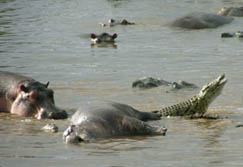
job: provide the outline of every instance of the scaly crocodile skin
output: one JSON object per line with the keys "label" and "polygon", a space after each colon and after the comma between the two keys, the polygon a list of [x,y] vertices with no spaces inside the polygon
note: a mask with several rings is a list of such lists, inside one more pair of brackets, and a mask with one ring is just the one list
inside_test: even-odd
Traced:
{"label": "scaly crocodile skin", "polygon": [[152,112],[157,113],[159,114],[163,117],[164,116],[191,116],[196,115],[203,116],[206,112],[209,106],[217,96],[221,94],[223,88],[227,81],[224,74],[223,74],[216,79],[209,83],[204,86],[200,91],[198,95],[193,97],[186,101],[170,106],[161,109],[161,110],[154,111]]}

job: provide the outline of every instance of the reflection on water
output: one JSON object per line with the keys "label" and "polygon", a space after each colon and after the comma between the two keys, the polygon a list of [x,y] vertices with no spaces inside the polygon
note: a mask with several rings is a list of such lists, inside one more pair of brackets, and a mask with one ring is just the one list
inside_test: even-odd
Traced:
{"label": "reflection on water", "polygon": [[117,45],[113,43],[102,43],[100,44],[92,44],[90,45],[92,49],[93,48],[112,48],[117,49]]}

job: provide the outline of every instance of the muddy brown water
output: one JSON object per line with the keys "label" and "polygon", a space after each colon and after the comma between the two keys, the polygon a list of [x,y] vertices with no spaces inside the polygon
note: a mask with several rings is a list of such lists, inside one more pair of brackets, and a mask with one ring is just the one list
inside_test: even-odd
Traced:
{"label": "muddy brown water", "polygon": [[[144,76],[149,76],[171,81],[185,80],[201,87],[224,72],[229,80],[223,92],[210,107],[209,112],[213,112],[229,119],[215,120],[189,120],[181,118],[167,118],[150,123],[159,126],[164,126],[168,128],[167,136],[129,137],[109,139],[87,144],[73,145],[65,145],[62,140],[62,133],[69,124],[68,120],[60,121],[45,120],[41,121],[0,113],[0,167],[23,167],[42,166],[59,167],[63,166],[112,167],[149,166],[156,167],[195,166],[199,167],[212,166],[226,167],[231,166],[237,167],[243,165],[243,128],[235,128],[243,119],[243,40],[237,38],[225,39],[220,38],[221,32],[234,32],[242,30],[243,18],[237,18],[230,24],[214,29],[190,31],[170,28],[167,23],[176,18],[193,11],[203,11],[215,13],[224,6],[243,6],[242,0],[155,0],[151,1],[145,0],[55,0],[51,1],[33,0],[0,0],[0,70],[15,72],[32,77],[43,82],[50,81],[50,87],[55,90],[56,105],[66,109],[75,109],[95,100],[110,100],[128,104],[140,110],[149,111],[185,100],[198,92],[197,90],[170,91],[168,87],[162,87],[140,91],[131,89],[133,81]],[[116,47],[91,47],[88,34],[101,32],[118,33]],[[99,26],[99,22],[104,22],[110,18],[121,19],[125,18],[130,21],[136,22],[136,25],[129,26],[107,27],[103,28]],[[56,123],[59,127],[59,133],[50,133],[44,132],[40,129],[47,123]]]}

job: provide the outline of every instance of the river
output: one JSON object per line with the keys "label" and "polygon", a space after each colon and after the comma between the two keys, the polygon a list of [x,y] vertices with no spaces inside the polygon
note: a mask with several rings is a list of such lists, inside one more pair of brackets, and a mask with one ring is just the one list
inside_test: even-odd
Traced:
{"label": "river", "polygon": [[[207,166],[216,167],[237,167],[243,165],[243,128],[234,127],[243,121],[243,40],[237,38],[223,39],[219,36],[224,32],[234,32],[242,30],[243,18],[235,18],[232,23],[215,29],[189,30],[171,28],[168,23],[174,19],[193,11],[198,11],[215,13],[224,6],[243,6],[242,0],[102,0],[0,0],[0,70],[15,72],[31,77],[44,83],[50,80],[50,86],[55,92],[56,105],[67,110],[79,108],[94,100],[109,100],[127,104],[144,111],[149,111],[180,102],[198,93],[199,89],[190,89],[175,91],[170,91],[168,87],[160,87],[147,90],[132,89],[132,82],[139,78],[146,76],[164,79],[171,82],[181,80],[196,84],[200,87],[224,73],[229,80],[222,93],[209,108],[209,112],[213,112],[229,119],[209,120],[190,120],[182,118],[164,118],[150,123],[163,126],[168,128],[167,136],[143,137],[128,137],[104,140],[93,143],[83,143],[79,145],[67,145],[63,143],[62,133],[69,124],[68,120],[57,121],[49,120],[40,121],[29,118],[24,118],[0,112],[0,167],[30,167],[34,166],[45,167],[79,166],[94,167],[131,167],[135,166],[146,167],[169,167],[182,166],[203,167]],[[117,33],[116,47],[91,47],[90,43],[89,34],[102,32]],[[131,26],[101,27],[99,22],[106,22],[109,18],[122,19],[137,23]],[[41,131],[41,127],[50,122],[57,123],[60,132],[54,134]]]}

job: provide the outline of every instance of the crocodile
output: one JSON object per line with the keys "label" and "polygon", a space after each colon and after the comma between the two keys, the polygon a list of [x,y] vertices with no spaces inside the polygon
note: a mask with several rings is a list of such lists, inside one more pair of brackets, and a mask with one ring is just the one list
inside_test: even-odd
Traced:
{"label": "crocodile", "polygon": [[192,118],[203,118],[209,106],[216,98],[216,97],[220,95],[222,91],[224,86],[227,82],[227,79],[225,78],[225,74],[222,74],[216,79],[202,87],[198,95],[194,96],[188,100],[185,101],[177,104],[162,108],[162,109],[154,111],[151,112],[159,114],[163,117],[170,116],[188,116]]}

